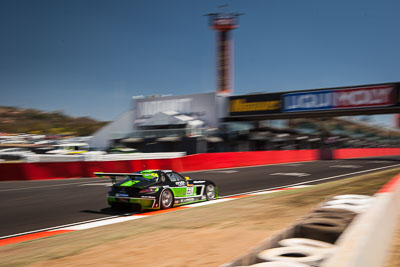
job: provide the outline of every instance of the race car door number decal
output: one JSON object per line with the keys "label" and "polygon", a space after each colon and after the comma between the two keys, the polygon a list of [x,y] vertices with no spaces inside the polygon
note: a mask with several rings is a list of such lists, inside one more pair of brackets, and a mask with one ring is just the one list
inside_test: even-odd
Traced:
{"label": "race car door number decal", "polygon": [[186,194],[189,195],[193,195],[193,187],[187,187]]}

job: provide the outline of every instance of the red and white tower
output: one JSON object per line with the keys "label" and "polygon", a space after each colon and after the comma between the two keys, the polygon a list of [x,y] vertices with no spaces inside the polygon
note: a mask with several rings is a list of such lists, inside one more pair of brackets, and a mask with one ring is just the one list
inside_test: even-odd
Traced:
{"label": "red and white tower", "polygon": [[217,93],[229,94],[233,92],[233,43],[231,37],[230,31],[234,29],[239,27],[237,23],[237,17],[242,14],[238,13],[211,13],[206,15],[210,18],[209,24],[211,28],[217,32],[216,41],[216,89]]}

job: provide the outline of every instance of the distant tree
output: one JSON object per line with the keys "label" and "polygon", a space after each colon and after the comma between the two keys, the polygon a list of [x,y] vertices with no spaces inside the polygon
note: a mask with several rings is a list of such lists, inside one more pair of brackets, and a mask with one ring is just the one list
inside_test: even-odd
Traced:
{"label": "distant tree", "polygon": [[0,106],[0,132],[17,133],[27,133],[60,134],[72,134],[81,136],[86,135],[90,135],[107,123],[108,122],[100,122],[88,117],[80,117],[76,118],[65,115],[62,111],[45,112],[34,109],[21,109],[14,107],[8,107]]}

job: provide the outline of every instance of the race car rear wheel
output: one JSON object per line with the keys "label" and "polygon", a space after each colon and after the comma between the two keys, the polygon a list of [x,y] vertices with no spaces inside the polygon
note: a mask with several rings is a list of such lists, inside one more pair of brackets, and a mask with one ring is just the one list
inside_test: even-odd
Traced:
{"label": "race car rear wheel", "polygon": [[205,189],[205,195],[207,200],[211,200],[216,198],[216,190],[214,185],[212,184],[208,184]]}
{"label": "race car rear wheel", "polygon": [[160,208],[163,209],[167,209],[172,207],[173,205],[173,195],[171,191],[167,189],[163,191],[160,196]]}

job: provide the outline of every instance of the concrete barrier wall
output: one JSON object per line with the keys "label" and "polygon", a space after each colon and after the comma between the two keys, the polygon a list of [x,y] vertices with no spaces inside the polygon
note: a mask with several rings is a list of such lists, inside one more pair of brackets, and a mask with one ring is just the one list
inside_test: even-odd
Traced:
{"label": "concrete barrier wall", "polygon": [[241,152],[212,153],[191,155],[180,158],[181,162],[181,166],[176,166],[175,170],[184,171],[191,171],[213,169],[225,168],[240,167],[282,163],[293,162],[310,161],[318,159],[318,150],[285,150],[281,151],[263,151]]}
{"label": "concrete barrier wall", "polygon": [[[0,163],[0,180],[26,180],[49,179],[66,178],[93,177],[93,173],[98,171],[109,172],[131,172],[143,169],[172,169],[180,172],[239,167],[253,166],[271,164],[319,160],[320,156],[319,150],[283,150],[279,151],[262,151],[240,152],[212,153],[206,153],[174,158],[152,159],[121,160],[109,161],[88,161],[66,162],[49,162],[27,163]],[[338,159],[379,156],[400,155],[400,148],[377,149],[371,148],[366,149],[341,149],[333,151],[333,157]]]}
{"label": "concrete barrier wall", "polygon": [[191,171],[213,169],[260,165],[278,163],[305,161],[317,160],[317,150],[297,150],[295,151],[266,151],[244,152],[215,153],[199,154],[175,158],[153,159],[120,160],[118,161],[88,161],[66,162],[49,162],[27,163],[8,163],[0,164],[0,180],[26,180],[49,179],[66,178],[93,177],[93,173],[101,171],[106,172],[131,172],[143,169],[172,169],[180,172],[185,171]]}
{"label": "concrete barrier wall", "polygon": [[13,180],[29,180],[52,179],[69,178],[94,177],[93,172],[131,172],[143,169],[171,169],[171,159],[160,159],[158,160],[140,160],[118,161],[111,161],[69,162],[30,163],[8,163],[0,164],[0,181]]}
{"label": "concrete barrier wall", "polygon": [[353,148],[351,149],[339,149],[333,150],[333,158],[336,159],[346,159],[351,158],[368,157],[383,156],[400,155],[400,148]]}

